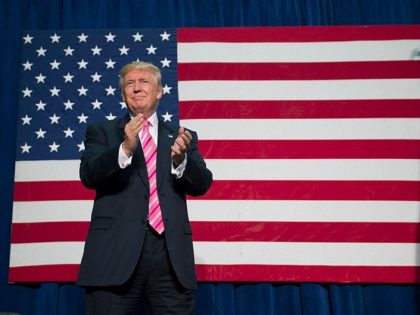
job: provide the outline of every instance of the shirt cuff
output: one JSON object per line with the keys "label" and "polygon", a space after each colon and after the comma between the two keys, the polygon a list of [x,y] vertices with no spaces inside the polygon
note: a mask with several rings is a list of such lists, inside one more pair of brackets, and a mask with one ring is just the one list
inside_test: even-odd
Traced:
{"label": "shirt cuff", "polygon": [[119,148],[118,163],[121,169],[123,169],[131,165],[132,160],[132,156],[128,157],[126,155],[123,150],[122,145],[123,147],[123,143],[122,142]]}
{"label": "shirt cuff", "polygon": [[175,178],[181,178],[183,175],[183,173],[185,170],[187,162],[187,155],[185,152],[185,156],[184,159],[181,164],[177,167],[175,168],[173,163],[171,163],[171,173],[177,177]]}

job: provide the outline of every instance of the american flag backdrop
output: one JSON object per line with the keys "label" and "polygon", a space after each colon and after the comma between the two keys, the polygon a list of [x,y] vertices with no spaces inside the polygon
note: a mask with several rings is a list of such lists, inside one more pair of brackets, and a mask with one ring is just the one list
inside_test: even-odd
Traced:
{"label": "american flag backdrop", "polygon": [[344,26],[336,27],[185,28],[177,29],[27,31],[23,37],[19,112],[9,281],[75,281],[88,226],[94,192],[84,189],[78,179],[78,169],[85,128],[90,123],[123,115],[127,110],[118,95],[118,70],[124,64],[138,59],[152,61],[162,69],[164,95],[159,107],[159,116],[198,131],[200,149],[214,175],[215,182],[206,196],[188,200],[194,243],[198,279],[202,281],[275,281],[420,283],[420,26]]}

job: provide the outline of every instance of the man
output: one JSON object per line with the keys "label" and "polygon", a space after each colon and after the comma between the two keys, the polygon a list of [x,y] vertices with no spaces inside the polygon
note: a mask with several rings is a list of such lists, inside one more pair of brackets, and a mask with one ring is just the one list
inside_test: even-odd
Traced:
{"label": "man", "polygon": [[92,216],[77,283],[87,289],[87,314],[129,314],[134,312],[142,295],[146,296],[155,314],[192,314],[194,306],[193,291],[196,285],[192,238],[186,203],[186,194],[196,196],[205,194],[212,183],[212,176],[198,150],[196,133],[169,125],[157,117],[156,109],[162,96],[161,71],[149,62],[134,62],[123,67],[120,72],[120,88],[129,112],[124,118],[92,125],[87,128],[84,153],[81,159],[80,176],[84,186],[96,190]]}

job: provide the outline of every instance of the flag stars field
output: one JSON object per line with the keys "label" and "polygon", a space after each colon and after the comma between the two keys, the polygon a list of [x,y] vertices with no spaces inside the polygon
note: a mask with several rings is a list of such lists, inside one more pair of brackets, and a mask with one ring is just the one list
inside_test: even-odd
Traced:
{"label": "flag stars field", "polygon": [[[161,68],[165,93],[159,103],[158,114],[162,119],[176,124],[179,122],[177,85],[177,54],[176,29],[133,29],[129,30],[65,30],[55,31],[35,30],[23,33],[19,89],[19,109],[17,131],[14,213],[12,245],[10,264],[10,281],[23,275],[26,280],[37,278],[48,281],[41,269],[58,271],[48,272],[50,280],[52,275],[59,281],[74,281],[76,263],[79,259],[81,240],[76,231],[84,231],[91,210],[84,205],[91,202],[91,195],[85,200],[78,200],[79,179],[75,177],[78,173],[77,166],[85,148],[84,144],[86,127],[92,123],[105,120],[114,120],[127,114],[127,106],[122,100],[118,85],[120,67],[137,59],[150,61]],[[42,226],[53,217],[58,219],[65,226],[74,219],[72,232],[65,227],[56,230],[68,236],[60,241],[49,239],[42,243],[36,241],[38,234],[32,229],[37,226],[46,232],[51,230]],[[45,220],[36,214],[37,222],[27,217],[30,212],[51,213],[50,208],[56,214]],[[41,200],[23,200],[19,197],[24,190]],[[22,178],[22,167],[28,167],[29,172],[23,171],[30,177]],[[54,196],[54,200],[42,197],[43,192],[49,191],[50,198]],[[62,193],[76,193],[59,201]],[[61,188],[64,183],[70,184],[73,188]],[[22,221],[26,221],[24,231],[20,230]],[[76,261],[63,261],[64,256]],[[58,177],[43,178],[44,174]],[[26,261],[25,266],[20,265],[22,261]],[[72,220],[64,213],[71,214]]]}

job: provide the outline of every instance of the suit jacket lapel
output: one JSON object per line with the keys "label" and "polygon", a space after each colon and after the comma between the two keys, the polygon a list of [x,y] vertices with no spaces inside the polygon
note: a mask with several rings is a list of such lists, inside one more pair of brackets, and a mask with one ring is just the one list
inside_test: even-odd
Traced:
{"label": "suit jacket lapel", "polygon": [[157,160],[157,171],[156,175],[157,179],[157,183],[158,189],[163,182],[164,176],[171,171],[167,169],[171,167],[171,149],[170,149],[173,144],[175,140],[177,135],[177,131],[176,131],[171,128],[161,120],[159,118],[158,133]]}

